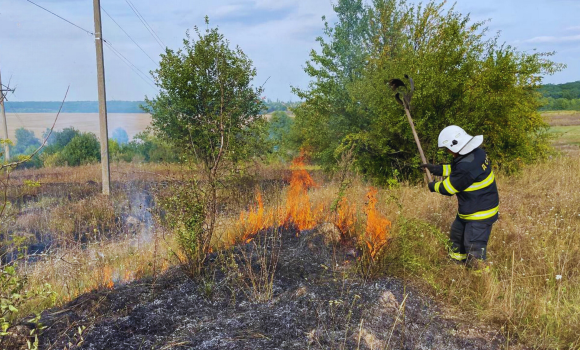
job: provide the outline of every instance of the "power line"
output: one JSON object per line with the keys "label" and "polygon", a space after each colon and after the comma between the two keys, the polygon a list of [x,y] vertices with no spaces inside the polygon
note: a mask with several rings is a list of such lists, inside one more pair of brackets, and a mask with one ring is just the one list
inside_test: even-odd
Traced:
{"label": "power line", "polygon": [[165,49],[167,47],[161,39],[157,34],[153,28],[153,27],[149,25],[149,24],[141,14],[136,7],[131,1],[132,0],[126,0],[130,5],[136,12],[138,15],[144,22],[156,39],[162,46],[162,49]]}
{"label": "power line", "polygon": [[25,0],[32,4],[55,16],[64,21],[74,26],[88,34],[92,36],[94,36],[94,33],[89,31],[64,18],[49,10],[37,4],[30,0]]}
{"label": "power line", "polygon": [[[144,73],[128,59],[114,47],[111,43],[106,40],[102,39],[109,48],[110,48],[112,52],[116,55],[145,82],[150,86],[155,89],[157,88],[154,86],[155,82]],[[147,80],[145,79],[149,79],[149,81]],[[150,83],[152,82],[153,84]]]}
{"label": "power line", "polygon": [[139,12],[133,4],[129,0],[125,0],[127,4],[128,4],[135,14],[152,36],[157,42],[162,49],[165,50],[166,46],[155,32],[153,29]]}
{"label": "power line", "polygon": [[[115,55],[116,55],[136,74],[145,82],[156,90],[155,83],[149,76],[144,73],[129,60],[117,50],[113,47],[111,43],[104,39],[103,40]],[[79,26],[70,21],[39,5],[30,0],[25,0],[28,2],[59,18],[60,19],[80,29],[91,36],[95,36],[94,33]],[[120,25],[107,13],[116,24],[120,27]],[[127,33],[123,30],[127,35]],[[150,59],[152,58],[148,56]],[[153,82],[153,84],[150,83]]]}
{"label": "power line", "polygon": [[112,21],[123,31],[126,35],[142,52],[156,65],[158,65],[158,63],[153,60],[137,42],[132,38],[110,14],[102,7],[101,8]]}

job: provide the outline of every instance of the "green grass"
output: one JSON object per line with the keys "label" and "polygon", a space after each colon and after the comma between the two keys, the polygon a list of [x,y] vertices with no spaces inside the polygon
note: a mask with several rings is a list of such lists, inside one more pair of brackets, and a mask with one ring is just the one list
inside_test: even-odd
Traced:
{"label": "green grass", "polygon": [[555,143],[557,145],[566,145],[564,144],[580,145],[580,125],[572,125],[570,126],[554,126],[550,128],[550,133],[556,134]]}

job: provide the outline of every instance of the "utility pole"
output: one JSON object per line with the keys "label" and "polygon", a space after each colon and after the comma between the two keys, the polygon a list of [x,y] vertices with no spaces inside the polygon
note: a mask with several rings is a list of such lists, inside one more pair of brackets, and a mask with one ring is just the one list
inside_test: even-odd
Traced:
{"label": "utility pole", "polygon": [[[5,141],[9,140],[7,125],[7,120],[6,118],[4,102],[5,98],[5,92],[13,91],[8,87],[5,89],[3,88],[1,76],[1,71],[0,73],[0,112],[2,119],[2,128],[3,134],[2,136]],[[4,146],[5,151],[4,156],[5,161],[8,162],[10,158],[9,153],[9,146],[6,142]]]}
{"label": "utility pole", "polygon": [[99,107],[100,135],[102,175],[102,192],[105,196],[110,194],[110,168],[109,163],[108,140],[107,111],[106,100],[105,75],[103,53],[103,43],[102,34],[101,15],[100,0],[93,0],[94,10],[95,38],[97,66],[98,89]]}

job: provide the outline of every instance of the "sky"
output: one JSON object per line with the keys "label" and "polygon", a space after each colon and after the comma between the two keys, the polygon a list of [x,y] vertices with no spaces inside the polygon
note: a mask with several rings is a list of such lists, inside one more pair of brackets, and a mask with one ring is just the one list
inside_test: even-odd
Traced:
{"label": "sky", "polygon": [[[218,0],[210,1],[174,0],[129,0],[158,36],[161,44],[155,39],[132,10],[127,0],[101,0],[103,29],[103,36],[113,48],[105,46],[105,64],[108,100],[143,100],[144,96],[154,97],[157,91],[149,77],[143,77],[137,70],[147,75],[154,69],[165,46],[175,50],[180,48],[186,31],[196,26],[205,28],[204,16],[209,16],[211,27],[218,27],[233,46],[239,45],[252,61],[257,70],[255,85],[264,85],[264,96],[272,100],[297,101],[297,97],[291,93],[291,86],[303,88],[308,86],[309,78],[303,69],[312,49],[320,48],[315,37],[322,35],[323,15],[332,23],[335,19],[331,0]],[[7,97],[12,101],[61,101],[69,84],[70,90],[67,101],[97,100],[96,60],[94,38],[82,30],[44,11],[25,0],[0,0],[0,65],[3,83],[17,88],[15,93]],[[580,0],[460,0],[455,3],[456,10],[470,15],[473,21],[489,20],[488,25],[491,35],[501,31],[500,40],[524,52],[542,51],[556,51],[553,61],[567,64],[566,70],[544,79],[545,83],[561,83],[580,80]],[[31,0],[90,32],[94,32],[92,0]],[[132,41],[114,21],[118,23],[141,48]],[[117,54],[124,56],[131,63],[126,63]]]}

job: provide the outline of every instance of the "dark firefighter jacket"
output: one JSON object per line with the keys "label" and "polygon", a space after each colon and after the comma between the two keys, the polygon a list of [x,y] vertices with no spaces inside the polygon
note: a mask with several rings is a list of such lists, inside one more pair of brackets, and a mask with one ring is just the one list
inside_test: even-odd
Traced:
{"label": "dark firefighter jacket", "polygon": [[445,177],[443,181],[430,183],[429,188],[432,192],[436,192],[448,196],[457,195],[459,208],[458,211],[458,217],[463,220],[469,221],[478,220],[493,221],[497,220],[499,207],[499,199],[497,187],[490,161],[485,151],[481,148],[477,148],[466,155],[455,158],[452,164],[439,165],[433,170],[433,175]]}

